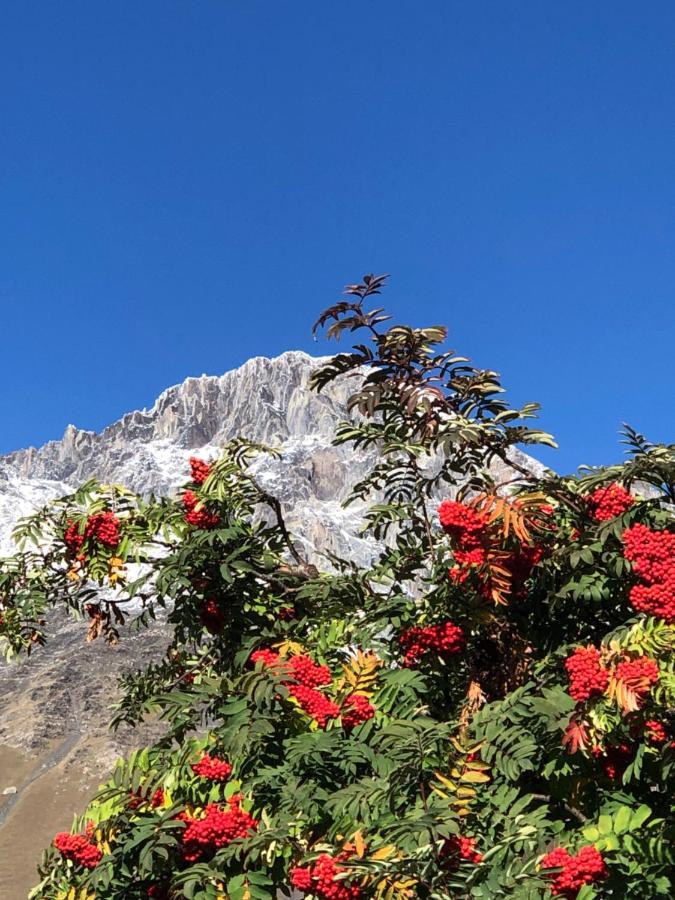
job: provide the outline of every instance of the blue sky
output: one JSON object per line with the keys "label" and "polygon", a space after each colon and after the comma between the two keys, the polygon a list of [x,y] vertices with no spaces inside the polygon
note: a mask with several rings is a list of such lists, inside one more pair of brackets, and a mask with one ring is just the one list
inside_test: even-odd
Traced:
{"label": "blue sky", "polygon": [[309,335],[314,315],[366,271],[392,273],[386,301],[398,318],[416,324],[447,323],[452,345],[484,366],[499,369],[514,401],[540,400],[543,426],[557,434],[562,450],[541,455],[559,470],[618,460],[617,430],[625,419],[657,440],[673,441],[675,237],[675,6],[671,3],[581,3],[343,0],[339,3],[225,0],[120,2],[5,0],[0,27],[0,288],[3,338],[0,359],[0,452],[59,437],[68,423],[97,430],[129,409],[151,404],[158,392],[190,375],[223,372],[253,355],[275,355],[291,347],[326,353]]}

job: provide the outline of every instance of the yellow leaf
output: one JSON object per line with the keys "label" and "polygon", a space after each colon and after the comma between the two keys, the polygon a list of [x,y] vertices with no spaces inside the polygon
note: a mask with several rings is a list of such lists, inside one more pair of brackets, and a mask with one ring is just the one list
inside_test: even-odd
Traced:
{"label": "yellow leaf", "polygon": [[435,772],[435,775],[442,784],[449,789],[454,791],[456,788],[456,784],[443,775],[439,772]]}
{"label": "yellow leaf", "polygon": [[396,848],[392,845],[388,845],[383,847],[371,854],[370,859],[377,861],[386,859],[394,853]]}
{"label": "yellow leaf", "polygon": [[382,661],[372,652],[365,653],[359,649],[350,658],[348,662],[343,665],[344,680],[350,687],[352,693],[361,693],[368,696],[368,691],[376,681],[378,669],[382,666]]}
{"label": "yellow leaf", "polygon": [[362,832],[359,829],[354,835],[353,839],[356,849],[356,854],[359,859],[362,859],[365,853],[366,847]]}
{"label": "yellow leaf", "polygon": [[299,655],[304,653],[304,649],[302,645],[296,642],[288,640],[275,645],[275,648],[281,657]]}
{"label": "yellow leaf", "polygon": [[472,761],[467,764],[469,768],[473,770],[484,771],[489,771],[491,767],[489,764],[479,761]]}
{"label": "yellow leaf", "polygon": [[476,792],[474,789],[465,787],[459,787],[457,790],[457,797],[464,799],[470,799],[476,797]]}
{"label": "yellow leaf", "polygon": [[638,693],[632,689],[625,681],[616,678],[612,675],[609,682],[608,689],[609,698],[615,700],[618,706],[624,714],[636,711],[640,708],[640,698]]}
{"label": "yellow leaf", "polygon": [[481,771],[471,770],[467,770],[462,775],[460,780],[463,782],[472,783],[485,783],[490,781],[490,776]]}

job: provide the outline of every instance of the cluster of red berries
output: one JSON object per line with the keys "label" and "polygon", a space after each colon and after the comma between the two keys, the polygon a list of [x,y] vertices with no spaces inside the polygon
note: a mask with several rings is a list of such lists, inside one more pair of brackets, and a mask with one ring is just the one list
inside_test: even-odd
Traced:
{"label": "cluster of red berries", "polygon": [[216,634],[221,632],[225,624],[225,615],[214,597],[209,597],[204,602],[200,611],[200,623],[212,634]]}
{"label": "cluster of red berries", "polygon": [[611,745],[605,748],[597,746],[592,749],[592,755],[598,759],[607,778],[613,781],[621,777],[631,761],[633,757],[633,750],[629,744],[623,743],[616,745]]}
{"label": "cluster of red berries", "polygon": [[468,837],[459,835],[454,835],[445,841],[441,849],[441,858],[446,859],[451,868],[457,867],[461,859],[476,864],[482,861],[483,855],[476,850],[476,839],[472,837]]}
{"label": "cluster of red berries", "polygon": [[205,808],[203,818],[193,818],[188,815],[180,816],[187,826],[182,836],[183,856],[186,861],[193,862],[209,856],[218,849],[223,847],[237,839],[245,838],[253,831],[257,829],[258,821],[241,808],[242,795],[234,795],[228,799],[228,809],[215,804],[210,804]]}
{"label": "cluster of red berries", "polygon": [[330,684],[332,680],[332,676],[327,666],[321,666],[313,662],[309,656],[301,654],[291,657],[287,662],[287,669],[294,681],[301,685],[312,688]]}
{"label": "cluster of red berries", "polygon": [[203,778],[215,782],[224,782],[228,780],[232,771],[232,766],[226,761],[214,756],[208,754],[204,754],[197,763],[190,764],[194,773]]}
{"label": "cluster of red berries", "polygon": [[117,547],[120,541],[120,521],[113,512],[107,511],[93,514],[87,519],[83,533],[80,532],[80,527],[78,523],[70,521],[64,533],[64,541],[69,551],[74,554],[78,553],[86,540],[94,540],[105,546],[112,548]]}
{"label": "cluster of red berries", "polygon": [[615,671],[615,677],[628,685],[639,698],[644,697],[659,680],[659,669],[656,660],[643,656],[630,660],[624,660],[617,665]]}
{"label": "cluster of red berries", "polygon": [[552,894],[568,898],[575,898],[583,886],[596,883],[606,878],[608,873],[603,857],[593,845],[588,845],[581,848],[575,856],[571,856],[566,848],[557,848],[549,853],[542,859],[541,866],[545,869],[563,869],[559,873],[551,875],[552,881],[550,888]]}
{"label": "cluster of red berries", "polygon": [[81,548],[85,540],[84,534],[80,532],[80,529],[78,523],[69,521],[64,534],[64,541],[69,552],[73,554],[77,554]]}
{"label": "cluster of red berries", "polygon": [[488,516],[484,513],[478,511],[474,508],[458,502],[446,500],[442,502],[438,508],[439,519],[444,531],[452,537],[463,550],[469,550],[481,546],[483,534],[488,523]]}
{"label": "cluster of red berries", "polygon": [[478,568],[485,563],[487,556],[485,549],[482,547],[478,547],[468,550],[455,549],[453,554],[456,565],[448,573],[452,581],[460,584],[465,582],[469,576],[473,567]]}
{"label": "cluster of red berries", "polygon": [[316,665],[306,654],[300,654],[289,659],[283,659],[268,647],[252,652],[250,660],[254,663],[262,662],[265,667],[278,670],[279,674],[290,676],[284,683],[288,685],[290,696],[294,698],[306,714],[315,720],[320,728],[325,728],[329,720],[340,716],[340,707],[316,688],[328,684],[333,680],[328,667]]}
{"label": "cluster of red berries", "polygon": [[269,648],[261,648],[251,653],[250,660],[254,665],[261,662],[265,668],[271,668],[275,666],[280,662],[280,658],[279,654]]}
{"label": "cluster of red berries", "polygon": [[461,652],[465,646],[465,638],[464,633],[460,627],[448,621],[439,625],[425,626],[414,626],[402,633],[399,638],[404,654],[404,666],[411,666],[428,653],[435,652],[445,657]]}
{"label": "cluster of red berries", "polygon": [[585,498],[591,517],[597,521],[606,521],[621,515],[634,504],[635,498],[624,487],[617,483],[613,483],[608,485],[599,487]]}
{"label": "cluster of red berries", "polygon": [[113,512],[108,511],[94,514],[88,518],[85,533],[85,538],[92,538],[102,544],[111,548],[117,547],[120,541],[120,534],[119,530],[120,524],[118,519]]}
{"label": "cluster of red berries", "polygon": [[345,854],[338,855],[337,859],[322,853],[311,867],[296,867],[291,870],[290,879],[293,887],[305,893],[310,893],[321,900],[358,900],[361,894],[360,888],[356,885],[348,885],[344,879],[336,880],[336,876],[345,871],[344,867],[339,865],[338,860],[343,858]]}
{"label": "cluster of red berries", "polygon": [[316,721],[320,728],[325,729],[327,722],[331,719],[337,718],[340,714],[340,707],[319,690],[302,685],[291,685],[288,692],[298,703],[304,712]]}
{"label": "cluster of red berries", "polygon": [[89,837],[81,834],[71,834],[64,831],[56,834],[53,840],[54,847],[60,852],[62,856],[86,868],[93,869],[98,865],[103,855],[102,851],[90,841]]}
{"label": "cluster of red berries", "polygon": [[342,724],[345,729],[350,730],[362,723],[374,717],[375,713],[375,708],[369,701],[367,697],[362,694],[355,693],[347,696],[343,704],[342,711]]}
{"label": "cluster of red berries", "polygon": [[211,529],[218,526],[220,522],[220,517],[216,514],[209,513],[204,506],[203,503],[192,490],[188,490],[183,493],[182,502],[186,510],[184,517],[184,521],[188,524],[199,529]]}
{"label": "cluster of red berries", "polygon": [[634,573],[645,583],[634,585],[629,594],[632,605],[639,611],[662,618],[667,622],[675,622],[675,532],[663,531],[653,531],[641,524],[636,524],[624,532],[623,537],[625,556],[632,564]]}
{"label": "cluster of red berries", "polygon": [[[473,570],[480,568],[488,560],[489,552],[488,515],[471,507],[455,501],[443,501],[438,508],[440,522],[445,532],[451,536],[455,545],[453,554],[456,565],[449,570],[449,578],[460,585],[465,582]],[[515,592],[530,575],[534,566],[540,562],[544,554],[544,548],[538,545],[531,545],[522,541],[516,550],[500,558],[500,565],[510,571]],[[483,593],[486,598],[491,597],[490,582],[483,585]],[[554,512],[551,506],[544,508],[550,513]]]}
{"label": "cluster of red berries", "polygon": [[[155,809],[159,807],[164,803],[165,796],[163,788],[160,788],[155,791],[150,799],[149,804],[152,809]],[[143,796],[136,792],[131,792],[128,804],[129,808],[136,810],[142,805],[148,801]]]}
{"label": "cluster of red berries", "polygon": [[599,651],[593,647],[579,647],[566,659],[565,664],[570,681],[569,690],[570,696],[578,702],[584,702],[594,695],[601,695],[606,691],[609,681],[609,672],[602,666]]}
{"label": "cluster of red berries", "polygon": [[191,481],[196,484],[200,485],[205,482],[211,470],[211,465],[195,457],[190,457],[189,462],[191,473]]}
{"label": "cluster of red berries", "polygon": [[458,583],[463,583],[468,577],[473,566],[477,568],[484,564],[487,558],[487,553],[484,546],[485,536],[485,530],[488,523],[488,517],[475,509],[455,501],[443,501],[438,508],[439,520],[445,532],[450,535],[456,545],[454,552],[454,557],[457,564],[449,573],[451,579]]}
{"label": "cluster of red berries", "polygon": [[332,676],[328,667],[316,664],[308,655],[300,654],[283,660],[279,654],[269,648],[262,648],[252,653],[250,659],[254,664],[261,663],[267,668],[277,670],[280,675],[285,676],[284,682],[288,687],[290,696],[294,698],[307,715],[314,719],[321,728],[325,728],[329,720],[342,716],[342,724],[347,731],[375,716],[375,709],[365,696],[357,693],[349,695],[344,702],[342,708],[317,688],[332,683]]}
{"label": "cluster of red berries", "polygon": [[644,724],[645,734],[650,743],[659,744],[665,743],[668,739],[668,734],[663,724],[657,720],[647,720]]}
{"label": "cluster of red berries", "polygon": [[266,668],[277,669],[280,674],[288,675],[293,682],[309,688],[314,688],[330,684],[332,680],[332,676],[328,667],[316,664],[307,654],[300,654],[284,659],[277,653],[269,648],[261,648],[252,653],[250,659],[255,664],[261,661]]}

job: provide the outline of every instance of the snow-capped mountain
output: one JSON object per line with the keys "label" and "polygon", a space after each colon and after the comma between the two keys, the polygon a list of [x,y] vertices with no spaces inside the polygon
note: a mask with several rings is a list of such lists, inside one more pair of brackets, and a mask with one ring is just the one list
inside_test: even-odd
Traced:
{"label": "snow-capped mountain", "polygon": [[274,359],[255,358],[225,375],[190,378],[162,393],[151,409],[132,412],[99,433],[67,427],[61,440],[0,457],[0,551],[11,552],[11,529],[18,519],[51,498],[68,492],[92,475],[106,482],[120,483],[142,494],[169,494],[187,477],[189,456],[195,453],[206,459],[217,456],[220,445],[237,435],[273,447],[282,453],[281,461],[264,456],[255,462],[254,471],[264,487],[282,501],[291,527],[301,526],[303,540],[314,547],[323,546],[343,550],[355,527],[355,513],[345,514],[340,505],[351,481],[364,473],[369,462],[368,456],[330,446],[335,424],[343,417],[350,384],[333,385],[318,395],[308,388],[309,376],[320,360],[298,351],[289,351]]}

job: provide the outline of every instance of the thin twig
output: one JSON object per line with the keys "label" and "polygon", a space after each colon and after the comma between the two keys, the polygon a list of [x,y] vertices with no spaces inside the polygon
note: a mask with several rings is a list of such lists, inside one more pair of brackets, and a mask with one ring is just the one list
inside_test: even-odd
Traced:
{"label": "thin twig", "polygon": [[271,507],[275,514],[278,526],[284,541],[289,551],[298,565],[302,567],[309,565],[296,548],[287,529],[283,516],[281,505],[277,498],[264,492],[261,495],[261,499]]}
{"label": "thin twig", "polygon": [[581,823],[584,824],[589,820],[582,812],[563,801],[553,798],[548,795],[535,793],[531,795],[533,798],[543,800],[552,803],[557,803],[562,806]]}

